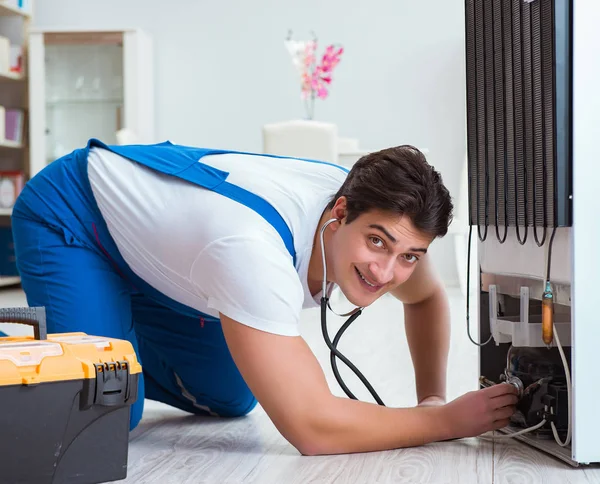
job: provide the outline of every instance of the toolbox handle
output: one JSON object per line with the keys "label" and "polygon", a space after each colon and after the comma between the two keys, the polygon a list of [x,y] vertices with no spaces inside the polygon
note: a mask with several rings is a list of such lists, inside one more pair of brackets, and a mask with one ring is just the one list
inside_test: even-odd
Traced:
{"label": "toolbox handle", "polygon": [[47,335],[46,316],[45,307],[18,307],[14,308],[0,308],[0,323],[8,323],[23,324],[33,326],[34,330],[34,336],[36,340],[47,340]]}

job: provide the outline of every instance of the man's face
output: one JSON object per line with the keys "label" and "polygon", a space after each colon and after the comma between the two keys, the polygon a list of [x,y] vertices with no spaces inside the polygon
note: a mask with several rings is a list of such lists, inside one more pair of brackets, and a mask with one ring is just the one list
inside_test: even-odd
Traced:
{"label": "man's face", "polygon": [[432,240],[431,237],[418,232],[409,218],[380,211],[370,211],[362,214],[350,223],[332,224],[334,228],[329,248],[326,247],[328,264],[328,279],[336,283],[350,302],[357,306],[366,307],[384,294],[394,289],[408,279],[425,253]]}

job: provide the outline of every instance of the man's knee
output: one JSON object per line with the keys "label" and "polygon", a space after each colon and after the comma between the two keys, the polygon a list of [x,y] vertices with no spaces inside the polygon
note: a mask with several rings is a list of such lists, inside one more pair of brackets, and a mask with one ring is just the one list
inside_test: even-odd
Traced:
{"label": "man's knee", "polygon": [[219,414],[221,417],[230,418],[242,417],[248,414],[254,409],[257,404],[257,400],[251,393],[248,398],[245,399],[238,404],[230,405],[225,405],[219,409]]}
{"label": "man's knee", "polygon": [[255,408],[257,401],[253,394],[247,386],[235,380],[229,384],[224,385],[220,385],[215,388],[205,388],[201,391],[197,391],[187,386],[176,373],[174,374],[178,391],[187,403],[188,410],[196,414],[230,418],[240,417],[246,415]]}

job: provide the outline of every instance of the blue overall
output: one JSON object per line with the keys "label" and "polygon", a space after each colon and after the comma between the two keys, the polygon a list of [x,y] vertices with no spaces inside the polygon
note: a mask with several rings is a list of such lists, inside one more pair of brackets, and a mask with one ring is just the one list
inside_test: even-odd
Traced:
{"label": "blue overall", "polygon": [[137,402],[132,406],[130,428],[134,428],[142,417],[144,398],[156,400],[195,414],[230,417],[244,415],[254,408],[256,400],[237,369],[229,352],[218,319],[181,304],[159,292],[136,275],[121,256],[94,199],[87,172],[89,150],[93,147],[102,147],[155,170],[183,179],[231,198],[251,208],[264,217],[279,233],[290,254],[290,264],[296,261],[291,231],[278,212],[268,203],[254,194],[227,182],[227,173],[199,161],[206,155],[233,152],[178,146],[168,142],[155,145],[131,146],[108,146],[93,138],[85,148],[79,149],[53,162],[26,184],[13,209],[12,223],[17,265],[29,306],[46,306],[48,333],[80,331],[95,335],[125,339],[131,342],[143,367]]}

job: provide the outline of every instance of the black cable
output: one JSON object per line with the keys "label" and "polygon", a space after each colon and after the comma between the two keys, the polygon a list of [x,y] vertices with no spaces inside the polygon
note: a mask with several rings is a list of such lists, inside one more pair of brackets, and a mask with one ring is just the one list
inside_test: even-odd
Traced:
{"label": "black cable", "polygon": [[472,229],[472,225],[470,225],[469,228],[468,244],[467,259],[467,270],[466,293],[466,312],[467,334],[471,342],[477,346],[484,346],[488,344],[492,339],[493,335],[490,334],[488,340],[483,343],[478,343],[474,341],[470,334],[470,271],[471,245]]}
{"label": "black cable", "polygon": [[361,372],[338,350],[336,346],[343,333],[356,318],[361,314],[362,310],[358,311],[349,318],[339,330],[332,344],[328,334],[326,321],[327,305],[327,297],[321,297],[321,324],[323,336],[326,344],[331,352],[332,369],[336,379],[349,398],[358,400],[347,387],[341,377],[333,358],[337,357],[358,377],[368,390],[380,406],[385,406],[383,402],[371,385]]}
{"label": "black cable", "polygon": [[547,268],[546,281],[549,282],[550,280],[551,259],[553,241],[556,231],[556,227],[554,227],[551,235],[549,243],[549,247],[547,263]]}

